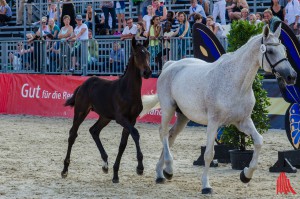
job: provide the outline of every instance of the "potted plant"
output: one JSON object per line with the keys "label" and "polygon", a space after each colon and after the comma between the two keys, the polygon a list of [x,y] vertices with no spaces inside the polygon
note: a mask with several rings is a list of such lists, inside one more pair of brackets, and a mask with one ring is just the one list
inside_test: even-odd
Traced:
{"label": "potted plant", "polygon": [[[253,142],[252,138],[239,131],[234,125],[230,125],[225,127],[224,128],[221,137],[220,141],[226,145],[233,146],[237,150],[230,150],[230,157],[233,169],[242,169],[246,166],[248,166],[252,158],[253,150],[245,150],[254,143]],[[267,108],[270,104],[269,100],[267,96],[267,92],[262,88],[262,84],[263,76],[257,73],[255,80],[252,85],[256,101],[251,117],[258,132],[261,134],[265,133],[269,127],[269,121]],[[253,36],[261,33],[262,31],[263,24],[252,25],[247,21],[238,20],[232,23],[231,29],[228,36],[228,52],[235,51],[243,45]]]}

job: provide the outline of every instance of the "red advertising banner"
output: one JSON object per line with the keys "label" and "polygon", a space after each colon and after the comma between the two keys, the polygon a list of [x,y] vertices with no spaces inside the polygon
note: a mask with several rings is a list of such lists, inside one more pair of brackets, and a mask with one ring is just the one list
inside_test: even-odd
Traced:
{"label": "red advertising banner", "polygon": [[[15,74],[0,74],[0,113],[11,114],[23,114],[44,116],[53,117],[73,117],[73,108],[64,106],[66,99],[73,95],[73,91],[89,77],[77,76],[53,75]],[[142,91],[142,95],[156,94],[156,78],[151,78],[149,79],[143,79]],[[160,109],[151,111],[146,116],[138,119],[142,122],[160,123]],[[91,118],[98,118],[97,114],[91,112],[88,117]],[[113,80],[119,77],[103,76],[102,78]]]}

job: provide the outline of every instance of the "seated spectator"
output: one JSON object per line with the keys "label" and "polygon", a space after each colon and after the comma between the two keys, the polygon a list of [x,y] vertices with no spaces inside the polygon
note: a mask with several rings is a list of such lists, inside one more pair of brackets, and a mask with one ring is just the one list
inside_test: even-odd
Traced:
{"label": "seated spectator", "polygon": [[207,26],[216,36],[219,40],[223,38],[224,38],[223,35],[223,30],[224,32],[222,25],[216,22],[215,22],[212,16],[208,16],[207,19]]}
{"label": "seated spectator", "polygon": [[[50,33],[45,36],[46,44],[46,50],[47,56],[46,60],[47,66],[47,71],[50,72],[55,72],[57,68],[59,61],[59,46],[58,42],[52,41],[55,39],[53,35]],[[50,20],[54,21],[53,19]]]}
{"label": "seated spectator", "polygon": [[278,17],[274,16],[273,15],[271,10],[270,9],[266,9],[268,10],[265,10],[263,14],[264,16],[264,22],[269,25],[270,30],[273,32],[276,30],[275,27],[276,22],[281,22],[281,21]]}
{"label": "seated spectator", "polygon": [[137,32],[135,37],[137,38],[135,39],[140,39],[147,38],[147,36],[148,36],[144,26],[144,23],[142,22],[138,22],[137,25]]}
{"label": "seated spectator", "polygon": [[168,11],[167,16],[167,21],[171,22],[172,26],[171,31],[175,32],[178,28],[179,27],[179,23],[177,19],[175,17],[175,13],[172,11]]}
{"label": "seated spectator", "polygon": [[167,16],[167,9],[161,2],[160,4],[160,0],[153,0],[152,2],[152,6],[153,10],[152,8],[153,15],[159,16],[159,18],[161,22],[165,20],[166,20]]}
{"label": "seated spectator", "polygon": [[57,15],[57,5],[55,3],[51,3],[48,11],[48,15],[47,16],[48,20],[51,19],[55,20],[53,21],[56,22],[58,18]]}
{"label": "seated spectator", "polygon": [[204,10],[202,6],[197,3],[197,0],[192,0],[190,1],[191,5],[189,9],[189,14],[188,18],[190,23],[191,28],[192,26],[193,25],[195,21],[194,20],[194,16],[197,12],[198,13],[202,16],[202,20],[205,25],[206,23],[206,15]]}
{"label": "seated spectator", "polygon": [[202,6],[206,15],[209,15],[210,11],[209,13],[209,0],[198,0],[198,4]]}
{"label": "seated spectator", "polygon": [[244,20],[248,21],[248,18],[249,12],[247,8],[243,8],[241,11],[241,16],[240,20]]}
{"label": "seated spectator", "polygon": [[128,18],[126,22],[127,24],[127,25],[123,31],[121,35],[121,40],[127,39],[131,39],[136,35],[137,31],[137,27],[134,23],[133,25],[133,20],[132,18]]}
{"label": "seated spectator", "polygon": [[4,26],[11,20],[12,14],[11,8],[9,6],[6,1],[7,0],[0,0],[0,26]]}
{"label": "seated spectator", "polygon": [[88,31],[88,38],[89,36],[88,45],[88,68],[89,70],[93,69],[95,70],[96,65],[99,59],[99,46],[97,40],[95,40],[92,36],[92,31],[90,28]]}
{"label": "seated spectator", "polygon": [[[148,6],[151,5],[152,7],[152,0],[145,0],[140,4],[141,14],[142,12],[142,17],[146,15],[147,15],[148,12],[147,11]],[[153,14],[152,12],[151,15]]]}
{"label": "seated spectator", "polygon": [[259,20],[257,20],[256,15],[252,13],[249,15],[249,20],[250,24],[258,25],[256,24],[261,23],[261,21]]}
{"label": "seated spectator", "polygon": [[249,8],[248,4],[246,0],[233,0],[232,7],[232,12],[229,12],[228,14],[230,19],[233,20],[239,20],[241,17],[241,11],[243,8],[247,8],[247,9]]}
{"label": "seated spectator", "polygon": [[264,17],[263,14],[264,13],[258,12],[256,14],[255,12],[256,19],[259,20],[263,22]]}
{"label": "seated spectator", "polygon": [[54,19],[55,18],[50,18],[48,21],[49,30],[54,39],[57,39],[58,37],[58,33],[60,32],[60,28],[55,24]]}
{"label": "seated spectator", "polygon": [[40,22],[42,25],[42,29],[41,31],[40,27],[36,33],[37,36],[41,37],[45,35],[50,33],[50,30],[48,25],[47,24],[47,17],[42,17],[41,22]]}
{"label": "seated spectator", "polygon": [[189,44],[188,40],[183,39],[190,36],[190,26],[186,16],[184,12],[179,12],[178,15],[179,26],[175,33],[176,36],[180,38],[178,41],[178,52],[179,58],[185,58],[186,56],[188,46],[189,48]]}
{"label": "seated spectator", "polygon": [[143,21],[145,25],[145,27],[147,34],[148,34],[151,23],[151,20],[153,16],[152,9],[152,5],[148,5],[147,8],[147,15],[144,15],[143,17]]}
{"label": "seated spectator", "polygon": [[123,0],[118,0],[120,1],[116,1],[115,0],[114,5],[116,12],[118,20],[118,31],[115,32],[115,35],[120,35],[121,33],[121,31],[122,25],[124,29],[126,25],[125,18],[125,1]]}
{"label": "seated spectator", "polygon": [[[99,34],[102,35],[106,35],[105,21],[105,17],[103,12],[102,11],[99,13],[100,19],[100,25],[98,31]],[[110,30],[112,26],[112,18],[109,12],[109,15],[108,24]]]}
{"label": "seated spectator", "polygon": [[114,42],[113,44],[113,48],[110,52],[109,66],[112,72],[117,72],[119,73],[124,71],[125,69],[125,53],[123,48],[122,50],[120,43],[118,42]]}
{"label": "seated spectator", "polygon": [[[92,29],[93,27],[93,12],[92,5],[88,4],[90,5],[87,6],[86,19],[84,23],[87,25],[88,29]],[[100,20],[98,15],[95,11],[94,14],[95,27],[97,31],[97,27],[98,29],[100,25]]]}

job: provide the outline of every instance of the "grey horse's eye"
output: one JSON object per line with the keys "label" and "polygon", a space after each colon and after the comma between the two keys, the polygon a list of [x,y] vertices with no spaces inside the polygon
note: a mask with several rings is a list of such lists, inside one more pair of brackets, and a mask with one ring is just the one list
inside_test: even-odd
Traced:
{"label": "grey horse's eye", "polygon": [[271,50],[267,50],[268,55],[269,54],[273,54],[274,53],[273,50],[269,49]]}

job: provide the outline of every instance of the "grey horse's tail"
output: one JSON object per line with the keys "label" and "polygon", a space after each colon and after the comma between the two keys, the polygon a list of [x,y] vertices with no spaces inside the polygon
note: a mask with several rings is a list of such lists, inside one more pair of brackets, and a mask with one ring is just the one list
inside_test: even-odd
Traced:
{"label": "grey horse's tail", "polygon": [[79,85],[75,90],[71,98],[67,99],[64,105],[65,106],[67,106],[74,107],[75,103],[75,101],[76,95],[80,87]]}
{"label": "grey horse's tail", "polygon": [[155,95],[146,95],[142,96],[142,100],[143,108],[142,112],[140,113],[140,117],[142,117],[150,111],[150,110],[155,109],[160,107],[158,98],[157,94],[153,94]]}

